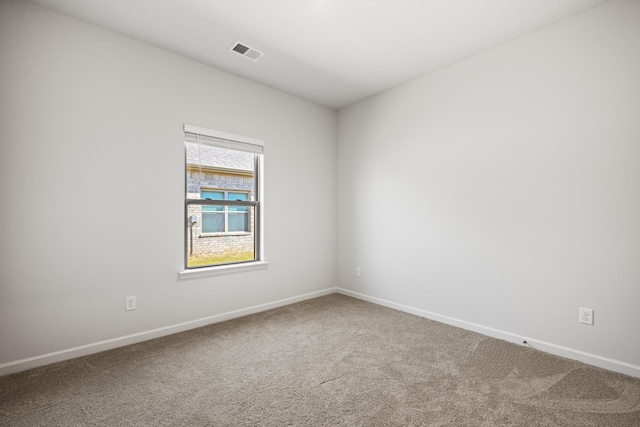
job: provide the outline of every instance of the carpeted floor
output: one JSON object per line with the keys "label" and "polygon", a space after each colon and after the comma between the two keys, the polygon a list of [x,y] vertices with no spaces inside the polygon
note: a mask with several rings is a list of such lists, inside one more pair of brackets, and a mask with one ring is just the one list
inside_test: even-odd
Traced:
{"label": "carpeted floor", "polygon": [[0,377],[0,426],[432,426],[587,426],[640,427],[640,379],[625,376],[336,294],[222,323],[9,376]]}

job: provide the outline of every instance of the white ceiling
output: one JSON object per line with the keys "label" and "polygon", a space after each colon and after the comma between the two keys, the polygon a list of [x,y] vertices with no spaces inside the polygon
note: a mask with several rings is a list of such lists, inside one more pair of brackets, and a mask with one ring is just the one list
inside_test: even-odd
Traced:
{"label": "white ceiling", "polygon": [[[610,0],[29,0],[35,3],[186,56],[229,72],[335,109],[340,108],[545,27]],[[265,56],[255,63],[227,50],[237,40],[265,52]]]}

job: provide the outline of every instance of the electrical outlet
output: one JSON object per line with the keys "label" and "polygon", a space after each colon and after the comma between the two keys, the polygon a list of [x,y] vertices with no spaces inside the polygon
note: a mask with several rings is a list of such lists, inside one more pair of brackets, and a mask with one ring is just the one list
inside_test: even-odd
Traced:
{"label": "electrical outlet", "polygon": [[136,297],[134,296],[128,296],[130,297],[126,297],[125,304],[125,309],[126,311],[135,310],[136,308]]}
{"label": "electrical outlet", "polygon": [[585,308],[581,307],[579,310],[579,322],[585,324],[589,325],[593,325],[594,323],[594,310],[589,308]]}
{"label": "electrical outlet", "polygon": [[360,277],[361,275],[361,271],[360,267],[356,267],[355,273],[357,277]]}

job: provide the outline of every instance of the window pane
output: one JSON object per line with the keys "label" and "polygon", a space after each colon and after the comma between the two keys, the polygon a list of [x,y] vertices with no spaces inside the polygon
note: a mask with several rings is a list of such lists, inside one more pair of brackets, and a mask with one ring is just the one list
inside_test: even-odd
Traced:
{"label": "window pane", "polygon": [[225,209],[221,206],[205,206],[203,205],[202,207],[202,211],[205,212],[221,212]]}
{"label": "window pane", "polygon": [[228,200],[236,200],[247,201],[248,199],[248,195],[247,193],[229,192],[228,195]]}
{"label": "window pane", "polygon": [[202,219],[202,233],[207,233],[224,232],[224,212],[207,212],[204,208],[213,208],[222,209],[222,207],[212,206],[203,206]]}
{"label": "window pane", "polygon": [[[220,200],[224,200],[224,192],[216,191],[204,191],[203,189],[202,194],[202,199]],[[225,209],[220,206],[202,206],[202,212],[209,212],[222,211]],[[224,224],[223,222],[221,232],[224,232]],[[203,221],[204,224],[204,218]]]}
{"label": "window pane", "polygon": [[246,212],[248,208],[243,206],[228,206],[229,213],[230,212]]}
{"label": "window pane", "polygon": [[[229,192],[227,200],[234,200],[245,201],[249,200],[247,193]],[[229,221],[229,231],[232,231],[232,227],[234,227],[233,231],[248,231],[246,224],[241,226],[242,225],[231,225],[232,219],[230,214]],[[228,206],[229,212],[248,212],[247,207],[239,206]],[[240,218],[236,219],[233,221],[240,221]],[[237,227],[239,227],[238,229],[234,229]]]}
{"label": "window pane", "polygon": [[224,192],[220,191],[213,191],[203,190],[202,193],[202,199],[220,200],[224,200]]}
{"label": "window pane", "polygon": [[[239,207],[246,210],[244,212],[228,212],[229,232],[246,232],[239,234],[223,233],[225,211],[214,212],[200,211],[206,206],[196,205],[190,205],[187,214],[187,268],[201,267],[235,263],[255,260],[256,255],[255,250],[255,207]],[[202,224],[191,219],[198,216],[202,212]],[[206,234],[219,232],[221,234]]]}
{"label": "window pane", "polygon": [[[235,207],[240,208],[245,210],[245,212],[234,212],[230,211],[228,216],[229,226],[229,232],[239,232],[243,231],[247,232],[249,231],[248,224],[248,207]],[[229,207],[230,209],[233,207]]]}
{"label": "window pane", "polygon": [[[187,198],[192,199],[201,198],[201,190],[204,192],[217,189],[229,189],[247,191],[243,194],[255,193],[255,184],[254,180],[256,155],[249,153],[230,149],[189,142],[186,142],[187,180]],[[207,197],[218,200],[203,194],[202,199]]]}

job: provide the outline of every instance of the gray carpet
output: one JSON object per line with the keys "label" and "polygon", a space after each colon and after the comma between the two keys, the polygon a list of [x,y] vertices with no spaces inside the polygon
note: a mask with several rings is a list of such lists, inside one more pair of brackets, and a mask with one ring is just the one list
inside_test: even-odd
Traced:
{"label": "gray carpet", "polygon": [[621,375],[340,295],[332,295],[178,334],[0,378],[0,426],[431,426],[640,426],[640,379]]}

